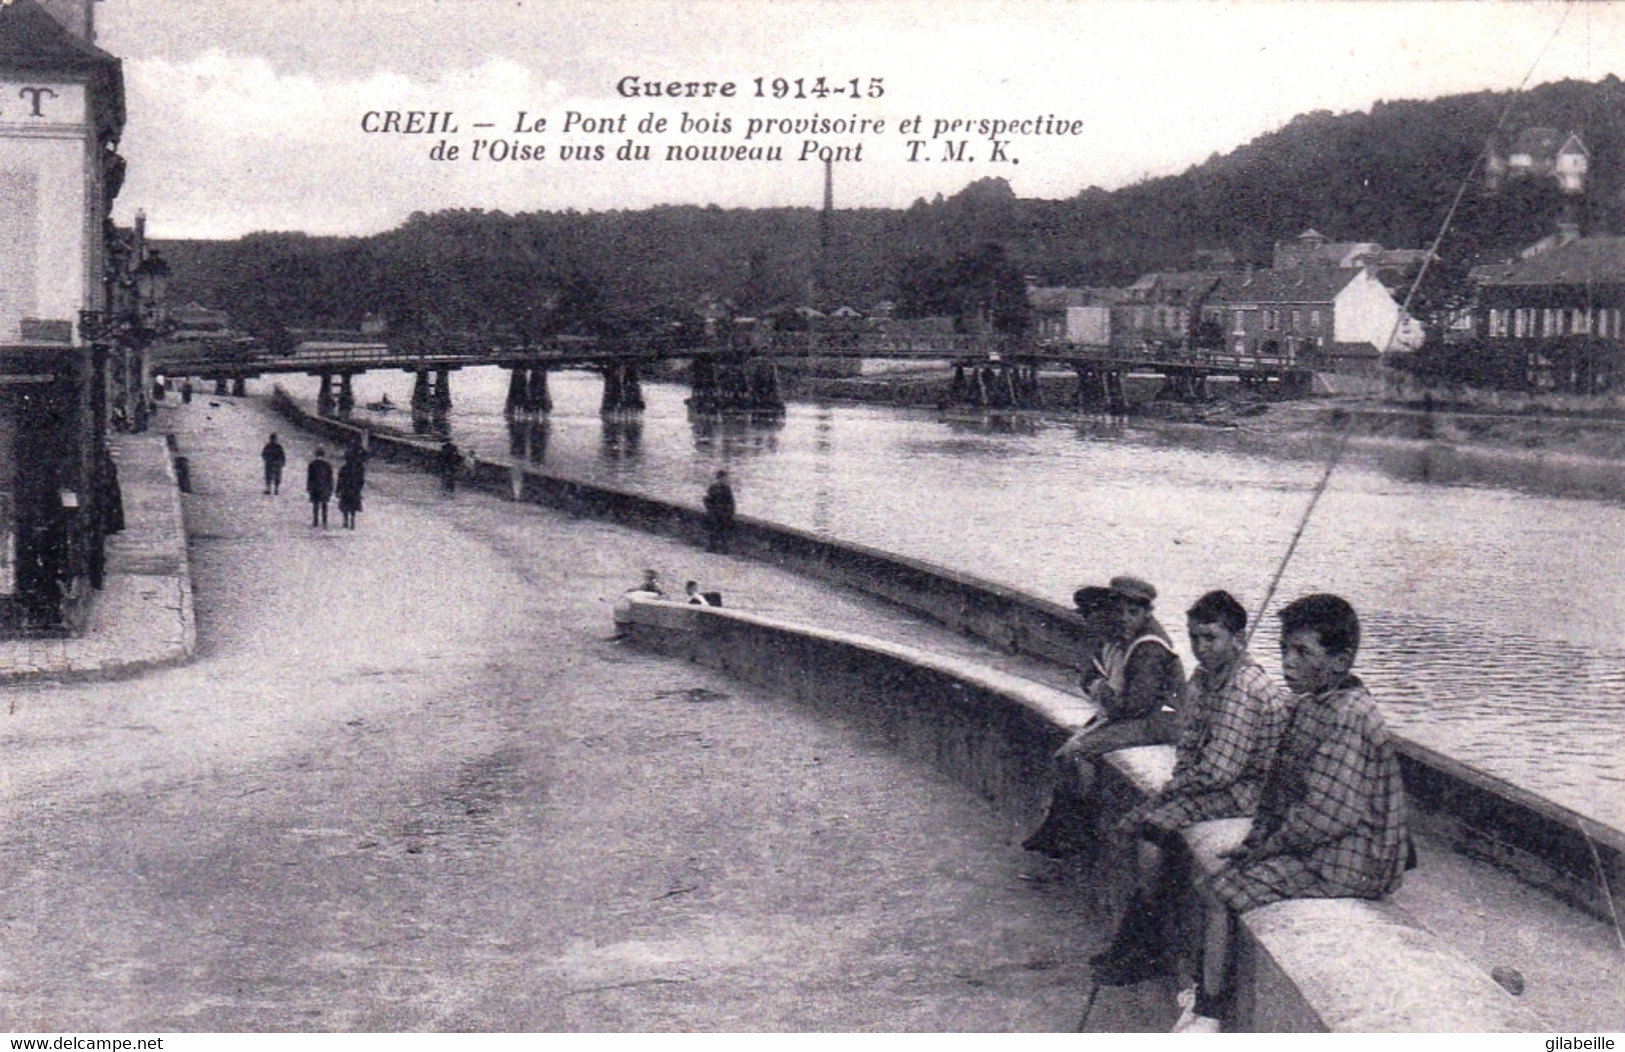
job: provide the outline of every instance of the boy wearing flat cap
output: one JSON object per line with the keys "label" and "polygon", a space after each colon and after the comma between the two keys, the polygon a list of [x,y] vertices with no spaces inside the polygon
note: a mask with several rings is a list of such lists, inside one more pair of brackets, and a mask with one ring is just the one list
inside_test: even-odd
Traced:
{"label": "boy wearing flat cap", "polygon": [[1132,746],[1160,743],[1172,738],[1172,718],[1162,710],[1177,708],[1184,680],[1181,661],[1174,651],[1170,637],[1152,615],[1157,589],[1140,578],[1125,575],[1112,578],[1109,587],[1115,629],[1085,674],[1083,685],[1102,715],[1074,734],[1056,753],[1057,781],[1050,810],[1043,824],[1022,846],[1056,858],[1079,850],[1079,840],[1089,836],[1088,802],[1095,782],[1095,762],[1105,753]]}

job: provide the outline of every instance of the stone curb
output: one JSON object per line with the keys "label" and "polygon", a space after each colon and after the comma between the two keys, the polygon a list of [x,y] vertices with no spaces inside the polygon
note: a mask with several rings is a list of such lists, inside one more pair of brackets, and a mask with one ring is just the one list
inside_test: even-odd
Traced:
{"label": "stone curb", "polygon": [[[187,661],[195,654],[197,645],[194,600],[187,553],[184,512],[173,465],[161,434],[112,436],[110,442],[121,464],[161,469],[162,483],[157,487],[136,478],[133,470],[120,482],[128,498],[138,487],[162,489],[155,526],[156,539],[178,554],[178,572],[166,574],[109,571],[102,591],[92,596],[86,632],[69,638],[0,640],[0,684],[120,679]],[[122,533],[109,539],[110,563],[117,548],[132,541]]]}

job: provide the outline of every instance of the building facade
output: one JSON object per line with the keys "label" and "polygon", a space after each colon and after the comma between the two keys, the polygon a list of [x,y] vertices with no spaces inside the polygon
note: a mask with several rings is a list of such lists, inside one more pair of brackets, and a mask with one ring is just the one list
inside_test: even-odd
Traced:
{"label": "building facade", "polygon": [[1406,316],[1387,288],[1367,269],[1310,266],[1223,275],[1204,303],[1203,318],[1221,327],[1227,351],[1238,357],[1258,357],[1330,371],[1354,373],[1372,372],[1381,365],[1385,354],[1413,352],[1422,343],[1422,326]]}
{"label": "building facade", "polygon": [[124,170],[115,148],[124,124],[122,73],[119,61],[93,45],[93,0],[15,0],[0,7],[0,634],[73,629],[91,587],[99,585],[102,529],[108,502],[97,495],[106,488],[106,352],[87,335],[85,318],[106,308],[107,214]]}
{"label": "building facade", "polygon": [[1573,239],[1534,255],[1504,264],[1479,266],[1471,274],[1476,287],[1473,331],[1478,334],[1475,379],[1516,388],[1591,394],[1607,393],[1625,387],[1625,236],[1596,236]]}

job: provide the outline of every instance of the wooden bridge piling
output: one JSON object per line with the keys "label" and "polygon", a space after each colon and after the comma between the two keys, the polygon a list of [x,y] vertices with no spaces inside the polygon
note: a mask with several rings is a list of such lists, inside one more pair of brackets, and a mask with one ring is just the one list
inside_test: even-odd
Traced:
{"label": "wooden bridge piling", "polygon": [[352,380],[353,373],[343,371],[340,375],[340,383],[336,403],[337,412],[340,418],[349,418],[353,412],[355,401]]}
{"label": "wooden bridge piling", "polygon": [[332,372],[320,372],[317,405],[318,416],[329,417],[334,414],[335,404],[332,383]]}

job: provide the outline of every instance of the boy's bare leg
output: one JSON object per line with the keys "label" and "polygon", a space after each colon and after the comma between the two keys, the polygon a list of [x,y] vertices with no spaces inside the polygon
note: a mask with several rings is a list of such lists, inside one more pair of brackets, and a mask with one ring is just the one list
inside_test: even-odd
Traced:
{"label": "boy's bare leg", "polygon": [[1203,892],[1205,926],[1200,993],[1206,995],[1200,1000],[1216,1005],[1225,994],[1233,939],[1234,919],[1228,908],[1208,893]]}

